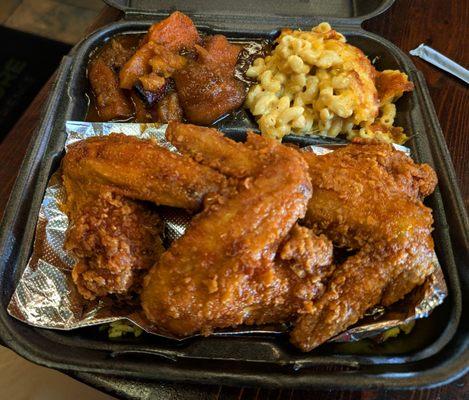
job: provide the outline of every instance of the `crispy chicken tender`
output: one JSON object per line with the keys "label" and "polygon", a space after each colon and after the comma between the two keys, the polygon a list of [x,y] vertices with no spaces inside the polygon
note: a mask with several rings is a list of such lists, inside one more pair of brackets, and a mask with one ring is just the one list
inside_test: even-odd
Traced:
{"label": "crispy chicken tender", "polygon": [[[306,165],[299,154],[294,150],[271,141],[267,145],[271,150],[263,157],[260,171],[253,177],[246,178],[237,193],[228,197],[220,197],[219,204],[213,204],[193,219],[184,236],[174,242],[146,277],[142,294],[142,306],[148,319],[161,328],[178,336],[184,336],[197,332],[210,333],[213,329],[243,324],[261,323],[286,320],[299,304],[291,302],[290,287],[295,284],[291,270],[275,264],[274,260],[278,247],[299,218],[303,216],[311,191]],[[309,295],[312,290],[305,290],[303,295]],[[270,168],[272,162],[278,167]]]}
{"label": "crispy chicken tender", "polygon": [[158,205],[164,205],[194,210],[199,208],[205,195],[210,192],[220,192],[226,183],[226,179],[220,174],[209,168],[194,162],[191,158],[173,153],[150,140],[144,140],[120,134],[112,134],[105,137],[95,137],[75,143],[69,147],[62,164],[64,180],[70,180],[96,184],[117,194],[126,196],[132,199],[150,201]]}

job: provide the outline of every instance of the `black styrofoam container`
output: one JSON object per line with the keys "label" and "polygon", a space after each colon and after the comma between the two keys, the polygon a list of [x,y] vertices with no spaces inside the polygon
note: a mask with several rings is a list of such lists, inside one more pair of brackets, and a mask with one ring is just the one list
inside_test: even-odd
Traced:
{"label": "black styrofoam container", "polygon": [[[411,388],[441,384],[456,378],[468,370],[468,323],[460,318],[469,303],[468,242],[468,219],[456,181],[453,166],[422,75],[402,51],[382,38],[361,29],[361,22],[384,11],[393,2],[378,0],[364,1],[338,0],[316,1],[314,7],[300,0],[296,2],[255,2],[244,0],[233,3],[213,0],[187,2],[183,0],[168,1],[108,1],[126,12],[124,19],[100,29],[81,41],[62,62],[39,128],[31,143],[10,198],[0,229],[0,338],[9,347],[27,359],[49,367],[73,372],[77,376],[91,372],[131,378],[214,384],[250,385],[276,387],[320,387],[349,388],[370,387]],[[376,65],[379,70],[390,68],[404,70],[416,86],[415,91],[399,100],[397,120],[413,138],[408,142],[415,160],[433,165],[439,177],[438,189],[425,203],[433,209],[435,224],[434,238],[436,250],[449,288],[448,298],[428,319],[420,321],[411,335],[395,339],[383,346],[359,348],[354,345],[324,345],[310,353],[302,353],[289,344],[287,338],[266,336],[197,338],[177,343],[146,335],[136,340],[110,341],[96,334],[97,328],[87,328],[67,332],[35,328],[19,322],[7,314],[6,307],[30,255],[38,212],[48,179],[57,167],[62,156],[65,137],[65,120],[84,120],[88,104],[85,96],[87,63],[90,53],[115,33],[144,32],[151,23],[163,18],[176,9],[187,12],[202,32],[220,32],[232,39],[274,38],[281,27],[308,28],[326,19],[372,59],[378,57]],[[223,120],[217,126],[232,136],[238,136],[253,123],[242,113],[236,117]],[[308,144],[309,138],[295,139],[291,137],[287,140]]]}

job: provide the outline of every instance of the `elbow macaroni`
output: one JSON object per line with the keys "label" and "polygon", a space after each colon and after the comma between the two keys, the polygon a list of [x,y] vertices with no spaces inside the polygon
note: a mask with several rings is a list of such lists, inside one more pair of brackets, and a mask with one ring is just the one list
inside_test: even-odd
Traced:
{"label": "elbow macaroni", "polygon": [[[345,134],[350,138],[357,136],[366,137],[376,137],[388,141],[394,140],[390,133],[396,112],[395,106],[390,102],[380,104],[375,82],[376,71],[364,54],[357,48],[347,43],[343,35],[331,29],[329,23],[321,23],[309,32],[284,30],[277,40],[278,44],[271,54],[263,58],[257,58],[246,72],[248,77],[256,80],[257,84],[253,85],[248,92],[245,104],[256,118],[262,134],[279,139],[289,133],[300,134],[312,133],[334,137],[340,134]],[[376,123],[380,126],[378,130]]]}

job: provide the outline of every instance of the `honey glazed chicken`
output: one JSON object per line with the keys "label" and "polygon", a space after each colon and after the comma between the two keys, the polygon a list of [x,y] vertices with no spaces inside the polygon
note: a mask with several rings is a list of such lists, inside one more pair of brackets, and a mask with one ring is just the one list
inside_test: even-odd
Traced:
{"label": "honey glazed chicken", "polygon": [[[65,207],[71,221],[67,235],[67,245],[78,260],[72,275],[80,293],[87,298],[98,298],[113,293],[126,294],[130,289],[139,292],[143,313],[160,332],[179,337],[200,333],[207,335],[217,329],[245,325],[292,322],[291,342],[304,351],[309,351],[356,323],[374,305],[388,306],[398,301],[424,282],[434,268],[431,210],[421,201],[435,189],[436,175],[428,165],[414,163],[411,158],[388,144],[359,140],[325,155],[317,156],[250,132],[245,143],[230,140],[214,129],[170,121],[165,137],[180,151],[173,153],[152,141],[116,134],[84,140],[70,145],[61,166],[67,195]],[[159,238],[160,224],[155,206],[162,205],[188,210],[194,215],[184,235],[163,249]],[[352,249],[352,254],[339,262],[334,256],[334,249]]]}
{"label": "honey glazed chicken", "polygon": [[187,121],[198,124],[210,124],[226,114],[240,107],[244,102],[246,91],[243,83],[234,77],[234,71],[241,47],[231,43],[222,35],[201,37],[191,19],[178,10],[162,21],[152,25],[143,37],[132,35],[121,35],[111,39],[92,57],[88,67],[88,76],[92,92],[91,96],[92,106],[87,119],[98,121],[132,121],[141,123],[152,122]]}

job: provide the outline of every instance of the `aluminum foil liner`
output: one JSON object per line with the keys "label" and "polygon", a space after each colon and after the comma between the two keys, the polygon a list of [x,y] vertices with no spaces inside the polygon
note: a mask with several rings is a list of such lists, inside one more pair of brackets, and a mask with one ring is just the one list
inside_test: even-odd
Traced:
{"label": "aluminum foil liner", "polygon": [[[126,305],[111,297],[93,301],[84,300],[78,292],[72,280],[71,273],[75,260],[64,249],[65,236],[68,225],[68,218],[60,209],[59,205],[63,203],[65,194],[60,177],[57,172],[50,178],[40,210],[37,223],[33,252],[8,306],[8,311],[10,315],[26,323],[37,327],[67,330],[125,319],[134,323],[149,333],[169,337],[156,330],[134,306]],[[377,335],[389,329],[419,318],[426,317],[448,294],[442,271],[435,256],[435,271],[421,287],[417,288],[402,301],[388,309],[376,307],[369,311],[366,317],[354,326],[331,340],[333,341],[353,341]],[[178,151],[163,137],[167,125],[155,124],[110,123],[91,123],[70,121],[66,123],[67,138],[65,146],[80,140],[94,136],[107,135],[114,132],[144,138],[151,138],[172,151]],[[183,211],[169,208],[161,208],[160,215],[165,224],[165,238],[167,243],[183,235],[190,219],[190,215]],[[223,336],[229,335],[280,334],[288,331],[289,326],[284,324],[272,326],[242,327],[217,331],[212,335]],[[316,146],[310,146],[303,151],[312,151],[318,154],[325,154],[333,149]]]}

